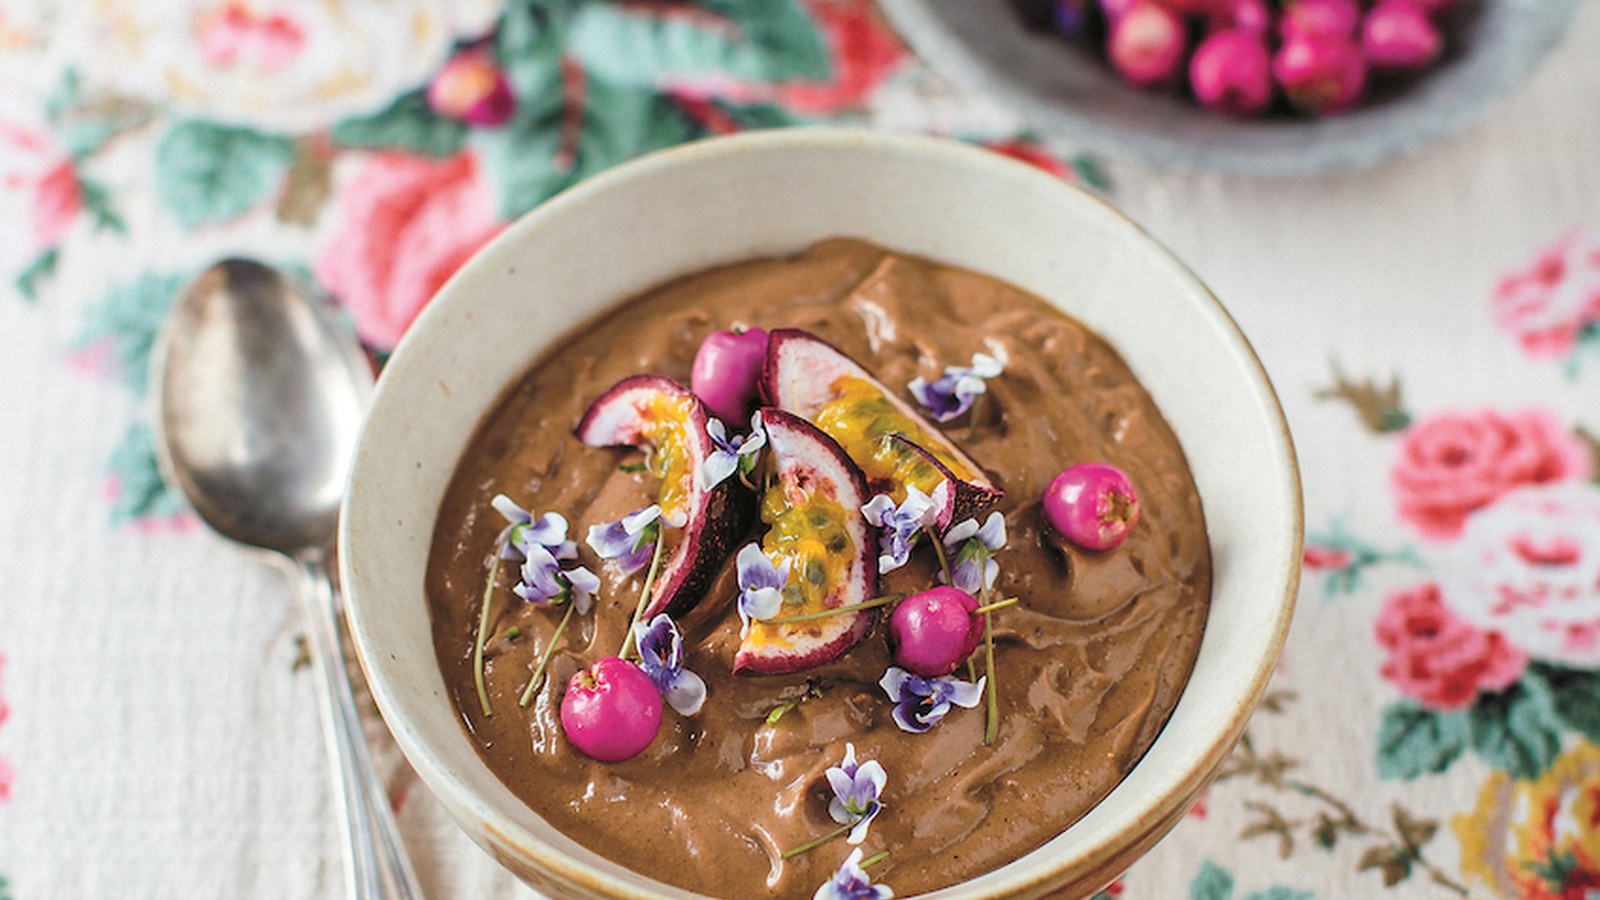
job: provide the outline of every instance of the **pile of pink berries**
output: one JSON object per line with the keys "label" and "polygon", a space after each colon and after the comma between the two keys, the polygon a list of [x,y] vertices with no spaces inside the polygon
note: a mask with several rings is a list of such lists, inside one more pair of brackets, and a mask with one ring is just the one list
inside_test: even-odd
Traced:
{"label": "pile of pink berries", "polygon": [[1310,116],[1337,113],[1359,104],[1376,82],[1417,73],[1439,60],[1445,46],[1439,19],[1456,0],[1052,0],[1052,27],[1074,38],[1102,41],[1105,57],[1124,81],[1141,88],[1184,89],[1204,108],[1235,116],[1254,116],[1285,107]]}

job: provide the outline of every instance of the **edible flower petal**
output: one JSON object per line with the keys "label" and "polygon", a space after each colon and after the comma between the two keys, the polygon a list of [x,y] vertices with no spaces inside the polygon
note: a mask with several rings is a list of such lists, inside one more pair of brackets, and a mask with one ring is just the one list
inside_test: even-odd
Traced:
{"label": "edible flower petal", "polygon": [[754,469],[761,450],[767,443],[759,409],[752,415],[749,433],[728,435],[725,424],[715,416],[708,419],[706,430],[715,448],[703,461],[698,474],[701,490],[710,490],[736,472],[747,474]]}
{"label": "edible flower petal", "polygon": [[558,604],[571,601],[579,614],[586,614],[591,607],[592,595],[599,590],[599,579],[583,566],[563,571],[557,559],[548,548],[540,544],[529,544],[521,569],[521,581],[511,589],[525,601],[542,604]]}
{"label": "edible flower petal", "polygon": [[981,677],[977,683],[966,682],[951,676],[927,678],[891,665],[878,683],[894,703],[893,718],[902,730],[914,733],[925,733],[947,714],[952,704],[965,708],[973,708],[981,701],[987,676]]}
{"label": "edible flower petal", "polygon": [[885,885],[876,885],[871,882],[870,876],[859,866],[864,854],[862,849],[857,847],[830,879],[822,885],[814,895],[813,900],[891,900],[894,896],[893,890]]}
{"label": "edible flower petal", "polygon": [[625,516],[618,521],[591,526],[585,541],[601,558],[616,560],[623,574],[628,576],[648,564],[654,552],[654,545],[663,519],[660,505],[653,504]]}
{"label": "edible flower petal", "polygon": [[880,537],[879,573],[886,573],[906,564],[912,546],[919,531],[932,527],[937,514],[937,506],[934,500],[913,485],[906,485],[906,499],[897,508],[889,496],[878,494],[861,507],[862,516],[870,523],[882,529]]}
{"label": "edible flower petal", "polygon": [[978,396],[986,392],[986,380],[998,376],[1003,370],[1003,365],[996,357],[982,353],[974,353],[970,367],[946,366],[944,376],[930,383],[919,376],[907,384],[908,390],[927,409],[934,420],[941,422],[949,421],[966,413]]}
{"label": "edible flower petal", "polygon": [[667,703],[681,715],[692,716],[700,711],[707,693],[705,682],[695,673],[682,666],[683,641],[675,622],[663,612],[647,623],[635,623],[633,627],[640,655],[640,667],[662,693]]}
{"label": "edible flower petal", "polygon": [[773,618],[781,610],[782,590],[789,578],[790,562],[786,558],[780,566],[774,565],[757,543],[751,542],[741,549],[736,559],[737,577],[740,590],[738,609],[742,624],[741,636],[748,636],[751,621]]}
{"label": "edible flower petal", "polygon": [[500,493],[491,500],[491,505],[509,522],[496,539],[502,558],[516,559],[525,558],[530,544],[543,546],[558,559],[570,559],[576,555],[576,544],[567,539],[568,522],[561,514],[553,512],[547,513],[535,520],[531,512],[520,507],[505,494]]}
{"label": "edible flower petal", "polygon": [[830,800],[829,815],[841,825],[853,825],[846,843],[856,845],[864,840],[871,821],[883,809],[879,797],[887,779],[885,770],[875,759],[857,764],[853,743],[847,743],[845,756],[841,765],[828,768],[825,773],[834,795]]}
{"label": "edible flower petal", "polygon": [[999,570],[998,564],[991,558],[992,554],[1004,548],[1007,538],[1004,515],[997,510],[990,514],[981,526],[973,519],[967,519],[948,529],[942,541],[950,559],[949,584],[975,595],[993,586]]}

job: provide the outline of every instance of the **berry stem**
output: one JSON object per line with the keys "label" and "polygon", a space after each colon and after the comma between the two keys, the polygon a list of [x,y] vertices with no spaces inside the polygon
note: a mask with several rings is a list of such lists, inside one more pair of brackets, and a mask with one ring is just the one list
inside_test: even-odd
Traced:
{"label": "berry stem", "polygon": [[972,615],[985,614],[992,611],[1017,604],[1019,601],[1019,597],[1011,597],[982,606],[977,608],[972,611]]}
{"label": "berry stem", "polygon": [[801,845],[782,852],[780,859],[788,859],[815,848],[846,833],[853,827],[854,823],[845,823],[830,831]]}
{"label": "berry stem", "polygon": [[814,612],[785,617],[762,620],[764,624],[773,625],[789,624],[807,621],[889,605],[904,599],[906,595],[902,593],[891,593],[870,599],[862,602]]}
{"label": "berry stem", "polygon": [[501,559],[501,549],[497,544],[488,569],[487,583],[483,595],[474,646],[473,660],[475,685],[482,713],[487,718],[493,715],[485,681],[485,664],[484,659],[485,639],[490,613],[490,606],[494,589],[496,585]]}
{"label": "berry stem", "polygon": [[659,569],[665,538],[665,528],[658,525],[655,546],[644,584],[641,589],[638,603],[629,621],[619,657],[626,659],[632,650],[634,642],[634,626],[642,615],[648,604]]}
{"label": "berry stem", "polygon": [[[986,687],[986,723],[984,737],[984,746],[992,746],[996,738],[999,718],[997,690],[994,656],[992,617],[986,610],[983,614],[984,626],[985,681]],[[991,601],[992,589],[987,581],[986,575],[989,553],[985,547],[979,558],[980,584],[980,609],[989,609],[996,605]]]}
{"label": "berry stem", "polygon": [[575,607],[569,600],[566,611],[544,650],[528,684],[520,696],[518,703],[519,707],[526,708],[529,704],[542,680],[557,643],[567,626],[573,614]]}

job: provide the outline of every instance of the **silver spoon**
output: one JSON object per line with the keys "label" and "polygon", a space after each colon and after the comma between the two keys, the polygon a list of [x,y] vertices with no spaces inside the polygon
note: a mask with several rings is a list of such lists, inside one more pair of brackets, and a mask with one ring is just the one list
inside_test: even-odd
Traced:
{"label": "silver spoon", "polygon": [[325,735],[333,768],[335,804],[345,812],[346,883],[352,898],[420,898],[420,891],[373,767],[352,696],[339,630],[342,600],[333,590],[326,565],[346,478],[373,381],[370,365],[354,340],[278,271],[252,261],[229,259],[203,272],[178,300],[160,334],[151,360],[157,454],[168,479],[179,485],[198,514],[218,533],[242,544],[275,552],[289,562],[310,627],[312,656],[320,682]]}

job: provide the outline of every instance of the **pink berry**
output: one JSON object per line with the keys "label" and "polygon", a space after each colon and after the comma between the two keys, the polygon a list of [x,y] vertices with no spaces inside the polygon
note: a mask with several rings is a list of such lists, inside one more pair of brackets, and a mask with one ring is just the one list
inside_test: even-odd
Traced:
{"label": "pink berry", "polygon": [[1257,36],[1265,36],[1269,30],[1272,20],[1272,13],[1267,9],[1266,0],[1229,0],[1207,19],[1208,28],[1213,32],[1227,30],[1244,32]]}
{"label": "pink berry", "polygon": [[1261,111],[1270,102],[1273,90],[1269,53],[1262,37],[1242,30],[1224,30],[1211,34],[1201,41],[1191,58],[1189,66],[1190,86],[1196,98],[1204,107],[1233,115],[1249,115]]}
{"label": "pink berry", "polygon": [[443,117],[480,126],[496,126],[508,121],[516,109],[516,101],[504,72],[487,49],[471,48],[458,53],[444,65],[427,87],[427,100],[434,111]]}
{"label": "pink berry", "polygon": [[731,424],[742,424],[755,399],[758,380],[765,360],[768,337],[766,330],[757,327],[742,331],[716,331],[705,338],[696,354],[691,373],[691,390],[700,397],[712,414]]}
{"label": "pink berry", "polygon": [[1173,83],[1181,72],[1187,37],[1182,20],[1168,8],[1150,0],[1135,0],[1120,17],[1113,20],[1107,40],[1107,54],[1114,69],[1129,83],[1138,87],[1155,87]]}
{"label": "pink berry", "polygon": [[1099,0],[1099,4],[1108,22],[1114,23],[1122,18],[1129,10],[1145,0]]}
{"label": "pink berry", "polygon": [[1425,11],[1407,0],[1383,0],[1368,12],[1363,22],[1361,37],[1361,49],[1368,62],[1375,67],[1396,70],[1420,68],[1434,61],[1442,50],[1442,36]]}
{"label": "pink berry", "polygon": [[1137,522],[1141,505],[1128,478],[1118,467],[1103,463],[1081,463],[1065,469],[1050,482],[1043,499],[1043,507],[1048,522],[1068,541],[1089,550],[1108,550],[1120,545]]}
{"label": "pink berry", "polygon": [[1289,0],[1283,7],[1280,22],[1280,32],[1286,40],[1296,36],[1315,38],[1342,39],[1353,36],[1361,19],[1361,9],[1356,0]]}
{"label": "pink berry", "polygon": [[1335,113],[1349,108],[1357,102],[1365,89],[1367,73],[1366,62],[1354,40],[1318,38],[1297,35],[1284,41],[1272,61],[1274,76],[1288,98],[1297,107],[1315,114]]}
{"label": "pink berry", "polygon": [[973,596],[952,586],[941,585],[911,596],[900,602],[890,617],[889,638],[896,663],[906,670],[925,677],[938,677],[950,674],[972,654],[983,634],[983,618],[972,613],[980,606]]}
{"label": "pink berry", "polygon": [[1229,4],[1229,0],[1153,0],[1181,16],[1209,16],[1218,14]]}
{"label": "pink berry", "polygon": [[572,676],[560,707],[560,719],[567,738],[586,756],[604,762],[616,762],[628,759],[643,751],[655,737],[662,721],[663,705],[661,694],[647,675],[636,665],[618,657],[604,657]]}

